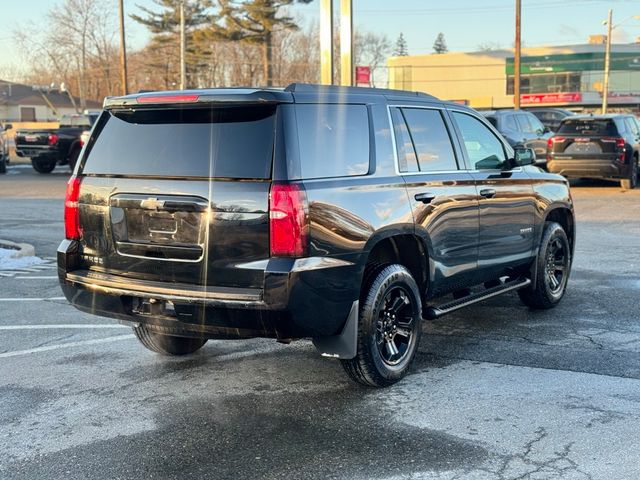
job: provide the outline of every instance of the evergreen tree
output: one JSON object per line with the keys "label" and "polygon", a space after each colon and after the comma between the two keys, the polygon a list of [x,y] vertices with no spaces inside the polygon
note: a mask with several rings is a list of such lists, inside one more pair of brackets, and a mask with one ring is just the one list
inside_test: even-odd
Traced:
{"label": "evergreen tree", "polygon": [[441,32],[440,32],[437,37],[433,45],[433,49],[436,54],[442,54],[448,52],[448,50],[444,36],[445,35]]}
{"label": "evergreen tree", "polygon": [[266,85],[270,87],[273,83],[273,33],[277,30],[298,30],[298,25],[293,21],[293,17],[285,15],[279,15],[282,9],[296,3],[309,3],[314,0],[219,0],[221,24],[214,24],[208,29],[203,30],[202,34],[212,40],[237,41],[258,45],[262,48],[263,66],[263,74]]}
{"label": "evergreen tree", "polygon": [[407,42],[403,35],[403,33],[401,32],[396,42],[396,45],[393,52],[393,56],[407,56],[409,55]]}
{"label": "evergreen tree", "polygon": [[151,58],[152,66],[165,73],[167,77],[166,83],[169,84],[169,77],[175,80],[175,76],[179,71],[180,43],[179,37],[180,33],[180,5],[184,1],[184,11],[186,46],[186,56],[185,60],[188,83],[189,77],[197,68],[198,47],[194,41],[194,33],[197,29],[215,22],[216,16],[211,13],[213,5],[212,0],[153,0],[160,10],[156,11],[136,4],[142,15],[133,14],[129,15],[133,20],[147,27],[153,35],[151,41],[151,51],[159,53]]}

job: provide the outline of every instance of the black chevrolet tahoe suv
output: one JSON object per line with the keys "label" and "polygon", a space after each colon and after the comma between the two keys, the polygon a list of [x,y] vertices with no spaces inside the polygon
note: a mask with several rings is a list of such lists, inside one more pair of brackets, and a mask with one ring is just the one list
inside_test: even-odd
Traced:
{"label": "black chevrolet tahoe suv", "polygon": [[58,248],[58,274],[66,298],[81,311],[115,318],[131,326],[142,345],[158,353],[178,355],[195,352],[209,339],[268,337],[287,343],[294,339],[310,338],[323,355],[340,359],[347,373],[356,381],[371,386],[388,386],[406,375],[419,345],[422,319],[433,319],[485,299],[514,290],[529,308],[551,308],[563,298],[570,271],[575,238],[573,205],[566,179],[534,167],[532,150],[513,150],[484,118],[471,109],[423,94],[390,90],[292,84],[284,89],[216,89],[138,94],[108,99],[69,183],[65,203],[65,239]]}

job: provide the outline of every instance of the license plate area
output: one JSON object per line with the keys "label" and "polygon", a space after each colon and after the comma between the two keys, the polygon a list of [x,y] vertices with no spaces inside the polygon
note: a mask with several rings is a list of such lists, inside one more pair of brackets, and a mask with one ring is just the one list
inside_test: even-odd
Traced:
{"label": "license plate area", "polygon": [[589,139],[581,139],[576,139],[573,143],[566,148],[565,152],[569,154],[597,154],[602,153],[602,149],[599,144],[589,141]]}
{"label": "license plate area", "polygon": [[143,195],[118,194],[110,198],[110,223],[117,251],[122,255],[151,258],[161,260],[198,261],[202,258],[206,237],[208,202],[200,197],[165,196],[151,197]]}

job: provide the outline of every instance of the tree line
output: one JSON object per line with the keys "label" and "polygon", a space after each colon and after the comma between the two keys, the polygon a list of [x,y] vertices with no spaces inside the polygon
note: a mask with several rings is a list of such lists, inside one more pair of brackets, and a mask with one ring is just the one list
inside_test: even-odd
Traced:
{"label": "tree line", "polygon": [[[305,25],[299,16],[294,16],[291,7],[295,4],[309,3],[313,0],[184,0],[185,27],[187,46],[185,58],[187,86],[191,88],[250,85],[285,85],[291,82],[319,82],[319,34],[317,25]],[[20,75],[23,82],[36,85],[65,84],[68,90],[82,99],[97,99],[121,93],[119,62],[117,3],[99,0],[62,0],[45,15],[45,28],[40,24],[21,25],[15,33],[19,46],[31,67]],[[149,29],[150,39],[144,47],[128,51],[129,90],[178,88],[180,76],[180,0],[155,0],[152,9],[138,5],[127,18]],[[386,80],[377,74],[392,52],[391,43],[386,35],[357,29],[354,39],[354,63],[371,67],[374,83],[380,84]],[[337,40],[335,69],[339,70]]]}

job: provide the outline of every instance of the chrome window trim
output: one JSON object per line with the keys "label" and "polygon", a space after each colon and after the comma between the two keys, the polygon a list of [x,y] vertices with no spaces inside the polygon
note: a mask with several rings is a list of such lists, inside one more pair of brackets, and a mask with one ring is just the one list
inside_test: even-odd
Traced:
{"label": "chrome window trim", "polygon": [[[390,110],[393,108],[414,108],[430,110],[438,110],[442,113],[447,107],[419,105],[393,104],[386,104],[392,142],[394,159],[394,167],[396,175],[400,176],[409,175],[435,175],[470,172],[464,168],[459,168],[456,170],[450,170],[432,171],[424,172],[420,171],[416,172],[401,172],[399,169],[399,161],[395,134],[395,130]],[[459,161],[453,141],[451,145],[454,153],[454,157],[457,164]],[[451,135],[448,127],[443,118],[447,132]]]}

